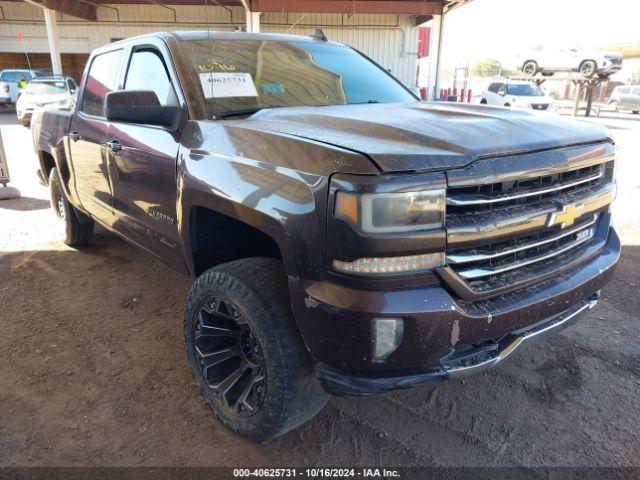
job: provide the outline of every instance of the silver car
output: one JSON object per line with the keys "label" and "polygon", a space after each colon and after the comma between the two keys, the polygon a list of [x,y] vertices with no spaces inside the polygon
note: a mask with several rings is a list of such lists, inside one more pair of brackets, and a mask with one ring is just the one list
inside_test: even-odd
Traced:
{"label": "silver car", "polygon": [[617,110],[631,110],[634,114],[638,114],[640,111],[640,86],[617,86],[613,91],[607,104]]}

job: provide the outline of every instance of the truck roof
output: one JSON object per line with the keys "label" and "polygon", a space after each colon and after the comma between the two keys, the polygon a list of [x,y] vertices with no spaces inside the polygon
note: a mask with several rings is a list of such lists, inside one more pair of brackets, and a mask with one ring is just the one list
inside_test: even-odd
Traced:
{"label": "truck roof", "polygon": [[0,73],[7,72],[27,72],[31,73],[33,72],[37,72],[37,70],[21,69],[2,69],[0,72]]}
{"label": "truck roof", "polygon": [[312,37],[299,35],[274,33],[250,33],[238,31],[239,32],[196,30],[194,31],[176,31],[171,34],[183,40],[205,40],[209,39],[230,40],[253,40],[262,41],[266,40],[277,41],[316,42],[321,41]]}
{"label": "truck roof", "polygon": [[250,33],[239,31],[193,30],[191,31],[157,32],[126,38],[98,48],[96,51],[101,51],[117,44],[140,40],[146,38],[153,37],[164,38],[173,37],[179,40],[192,41],[212,39],[213,40],[243,40],[266,41],[313,42],[322,43],[334,43],[332,42],[327,42],[308,36],[273,33]]}

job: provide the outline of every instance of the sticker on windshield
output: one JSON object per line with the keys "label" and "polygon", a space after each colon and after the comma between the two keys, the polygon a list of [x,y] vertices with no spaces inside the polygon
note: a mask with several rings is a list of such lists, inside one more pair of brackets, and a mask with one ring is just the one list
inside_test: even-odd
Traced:
{"label": "sticker on windshield", "polygon": [[243,97],[257,97],[258,95],[251,75],[247,73],[210,72],[199,74],[200,81],[206,98]]}

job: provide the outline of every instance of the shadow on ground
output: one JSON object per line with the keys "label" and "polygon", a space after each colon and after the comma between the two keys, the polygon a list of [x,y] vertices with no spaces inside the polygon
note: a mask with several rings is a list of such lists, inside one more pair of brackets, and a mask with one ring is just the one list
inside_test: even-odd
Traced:
{"label": "shadow on ground", "polygon": [[22,196],[22,197],[16,199],[4,200],[0,201],[0,209],[5,209],[19,211],[27,211],[44,210],[50,208],[50,202],[44,199],[27,197]]}

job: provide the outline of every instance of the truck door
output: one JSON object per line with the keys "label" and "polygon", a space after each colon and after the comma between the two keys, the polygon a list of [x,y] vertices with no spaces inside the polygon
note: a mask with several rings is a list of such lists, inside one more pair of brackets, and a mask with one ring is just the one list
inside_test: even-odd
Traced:
{"label": "truck door", "polygon": [[70,150],[75,178],[76,191],[83,208],[107,227],[112,227],[114,218],[112,212],[111,199],[112,193],[109,178],[106,149],[105,145],[108,140],[108,123],[105,117],[103,104],[106,94],[116,88],[124,52],[122,48],[94,56],[84,83],[80,107],[73,116],[68,133]]}
{"label": "truck door", "polygon": [[[181,251],[177,227],[176,209],[177,189],[177,159],[179,144],[176,133],[165,127],[113,121],[110,126],[108,142],[110,160],[110,173],[113,190],[113,202],[116,230],[152,253],[174,266],[184,268],[184,258]],[[124,90],[154,90],[162,105],[183,105],[182,99],[178,97],[177,81],[164,46],[150,39],[151,45],[138,46],[131,49],[124,84]]]}

